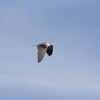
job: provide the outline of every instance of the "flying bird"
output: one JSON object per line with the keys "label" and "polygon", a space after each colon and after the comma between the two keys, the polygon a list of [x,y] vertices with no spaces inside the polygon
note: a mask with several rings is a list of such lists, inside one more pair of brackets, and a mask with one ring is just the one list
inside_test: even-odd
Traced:
{"label": "flying bird", "polygon": [[37,51],[38,63],[40,63],[41,62],[46,52],[48,55],[49,56],[51,56],[53,52],[53,45],[47,42],[43,42],[45,43],[41,43],[34,45],[31,46],[37,46],[38,52]]}

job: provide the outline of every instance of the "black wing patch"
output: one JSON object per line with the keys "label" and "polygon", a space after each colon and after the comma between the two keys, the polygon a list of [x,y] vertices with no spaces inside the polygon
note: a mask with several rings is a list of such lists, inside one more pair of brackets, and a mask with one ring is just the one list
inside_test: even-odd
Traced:
{"label": "black wing patch", "polygon": [[48,47],[46,51],[46,52],[50,57],[52,55],[53,51],[53,45],[52,45],[48,46]]}

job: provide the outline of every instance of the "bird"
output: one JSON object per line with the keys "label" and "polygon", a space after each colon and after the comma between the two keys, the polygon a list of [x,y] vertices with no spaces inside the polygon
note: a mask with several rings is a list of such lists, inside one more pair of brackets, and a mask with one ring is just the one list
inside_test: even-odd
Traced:
{"label": "bird", "polygon": [[45,53],[49,56],[51,56],[53,52],[53,45],[51,43],[47,42],[42,42],[44,43],[41,43],[33,45],[31,46],[36,46],[38,50],[37,55],[37,60],[39,64],[43,59],[45,54]]}

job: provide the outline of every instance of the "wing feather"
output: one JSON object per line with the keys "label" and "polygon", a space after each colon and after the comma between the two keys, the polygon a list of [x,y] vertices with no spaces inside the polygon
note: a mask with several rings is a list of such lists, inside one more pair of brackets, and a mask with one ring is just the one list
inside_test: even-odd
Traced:
{"label": "wing feather", "polygon": [[46,52],[46,47],[45,49],[39,46],[38,47],[38,62],[41,62]]}
{"label": "wing feather", "polygon": [[50,57],[52,55],[53,51],[53,45],[52,45],[48,46],[48,47],[46,51],[46,52]]}

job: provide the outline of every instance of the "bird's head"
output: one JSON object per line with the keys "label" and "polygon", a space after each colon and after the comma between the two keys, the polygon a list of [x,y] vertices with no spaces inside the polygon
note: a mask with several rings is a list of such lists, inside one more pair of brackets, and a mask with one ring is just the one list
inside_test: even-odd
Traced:
{"label": "bird's head", "polygon": [[48,42],[45,44],[48,46],[52,45]]}

